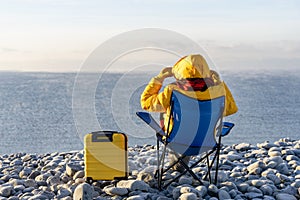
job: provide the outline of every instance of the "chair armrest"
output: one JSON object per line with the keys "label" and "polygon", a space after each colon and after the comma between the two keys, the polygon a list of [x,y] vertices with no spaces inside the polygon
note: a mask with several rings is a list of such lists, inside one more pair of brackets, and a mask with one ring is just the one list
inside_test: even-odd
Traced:
{"label": "chair armrest", "polygon": [[234,127],[234,124],[229,122],[223,122],[222,132],[221,135],[222,137],[228,135],[233,127]]}
{"label": "chair armrest", "polygon": [[161,137],[166,136],[166,134],[155,120],[151,115],[150,113],[144,112],[136,112],[136,115],[139,117],[153,129],[157,132],[156,133],[160,135]]}

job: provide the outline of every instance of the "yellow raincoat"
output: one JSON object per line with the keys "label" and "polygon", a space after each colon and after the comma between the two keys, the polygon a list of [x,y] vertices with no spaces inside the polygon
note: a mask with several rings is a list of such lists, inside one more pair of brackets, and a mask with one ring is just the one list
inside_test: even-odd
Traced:
{"label": "yellow raincoat", "polygon": [[188,96],[201,100],[207,100],[217,98],[221,96],[225,96],[225,101],[224,116],[227,116],[236,113],[238,109],[235,102],[233,97],[229,89],[225,83],[219,79],[219,77],[217,73],[209,69],[208,65],[204,58],[200,55],[190,55],[180,59],[172,68],[172,72],[175,78],[178,80],[190,78],[212,78],[215,84],[209,87],[204,91],[187,91],[182,89],[175,83],[170,84],[165,87],[163,91],[159,93],[162,86],[161,80],[155,77],[149,82],[141,96],[141,107],[146,110],[152,112],[166,112],[167,116],[165,116],[165,126],[168,120],[170,112],[170,101],[171,95],[173,90],[176,90]]}

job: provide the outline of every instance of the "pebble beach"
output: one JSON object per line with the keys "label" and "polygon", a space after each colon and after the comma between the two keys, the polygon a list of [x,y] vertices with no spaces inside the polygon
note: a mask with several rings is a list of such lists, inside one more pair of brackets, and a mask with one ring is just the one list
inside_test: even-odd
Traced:
{"label": "pebble beach", "polygon": [[[84,151],[58,152],[46,154],[38,154],[18,153],[7,155],[0,155],[0,200],[62,199],[66,200],[77,199],[101,199],[155,200],[165,200],[170,199],[193,200],[200,199],[215,200],[236,199],[257,200],[261,199],[268,200],[295,200],[300,199],[300,140],[295,140],[284,138],[272,143],[267,141],[256,144],[241,143],[223,147],[221,151],[218,181],[217,185],[211,184],[205,179],[202,186],[187,174],[165,189],[160,191],[156,187],[156,182],[153,177],[156,169],[156,146],[149,145],[128,147],[128,163],[130,175],[128,179],[120,181],[115,185],[108,181],[99,181],[89,184],[85,182],[84,165]],[[204,177],[206,170],[206,163],[198,165],[193,171],[200,177]],[[176,171],[172,171],[163,177],[166,181],[179,173]],[[191,163],[195,160],[191,159]]]}

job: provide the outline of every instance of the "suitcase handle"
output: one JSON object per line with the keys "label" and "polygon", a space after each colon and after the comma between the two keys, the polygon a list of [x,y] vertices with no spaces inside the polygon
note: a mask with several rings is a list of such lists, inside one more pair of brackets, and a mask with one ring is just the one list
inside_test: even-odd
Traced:
{"label": "suitcase handle", "polygon": [[106,134],[103,132],[96,132],[92,133],[92,142],[112,142],[113,140],[113,134]]}

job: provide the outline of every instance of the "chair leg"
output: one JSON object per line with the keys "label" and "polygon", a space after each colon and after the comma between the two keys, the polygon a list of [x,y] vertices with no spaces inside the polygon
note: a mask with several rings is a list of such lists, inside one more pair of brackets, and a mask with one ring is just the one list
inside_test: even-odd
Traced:
{"label": "chair leg", "polygon": [[215,186],[217,183],[218,174],[219,162],[219,158],[221,147],[221,140],[222,136],[220,134],[218,143],[217,148],[217,160],[216,167],[215,182]]}
{"label": "chair leg", "polygon": [[205,177],[206,179],[208,173],[209,178],[209,182],[211,185],[211,173],[210,175],[211,168],[213,164],[213,161],[211,165],[210,166],[209,160],[209,156],[206,156],[207,160],[207,165],[208,171]]}
{"label": "chair leg", "polygon": [[159,158],[160,160],[159,149],[159,141],[157,138],[157,169],[154,175],[154,178],[157,178],[157,175],[159,178],[159,169],[160,163]]}
{"label": "chair leg", "polygon": [[[210,183],[212,182],[211,180],[211,176],[210,172],[215,162],[215,160],[217,156],[217,146],[216,149],[212,150],[212,152],[208,154],[207,159],[207,163],[208,171],[205,176],[204,179],[207,179],[207,176],[209,176]],[[215,153],[211,162],[211,164],[208,163],[208,156],[213,153],[214,151]]]}
{"label": "chair leg", "polygon": [[162,178],[164,171],[164,163],[166,151],[166,145],[165,145],[162,153],[161,158],[159,161],[158,177],[158,189],[161,190],[162,188]]}
{"label": "chair leg", "polygon": [[199,178],[191,169],[184,161],[180,160],[182,162],[180,162],[186,169],[193,177],[194,179],[198,180],[200,184],[203,184],[201,180]]}
{"label": "chair leg", "polygon": [[216,166],[215,181],[214,181],[216,186],[217,182],[218,174],[219,162],[219,158],[221,146],[219,143],[217,150],[216,155],[217,153],[216,158],[217,156]]}

